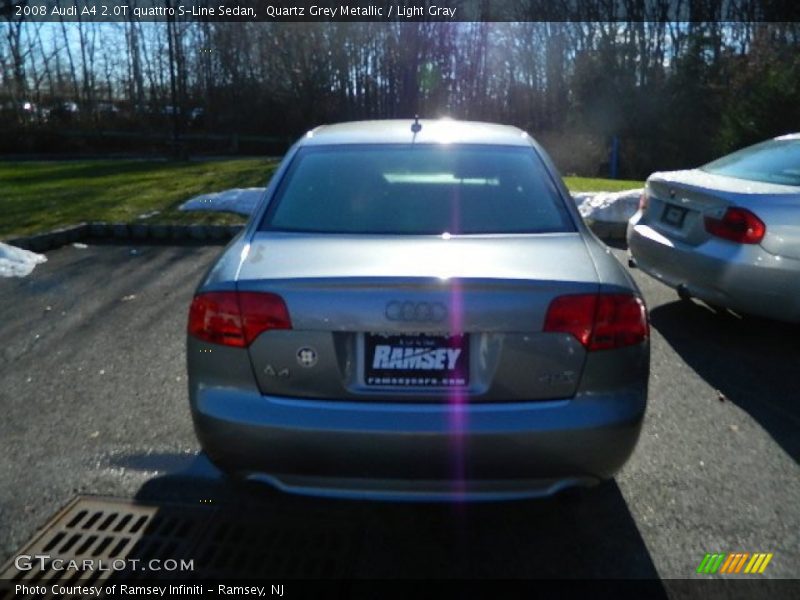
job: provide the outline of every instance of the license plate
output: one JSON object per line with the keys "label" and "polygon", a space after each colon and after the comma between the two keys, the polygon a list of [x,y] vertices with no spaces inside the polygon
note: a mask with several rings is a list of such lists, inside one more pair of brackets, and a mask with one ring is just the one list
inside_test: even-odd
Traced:
{"label": "license plate", "polygon": [[403,335],[370,333],[365,335],[364,372],[364,380],[367,385],[373,386],[416,387],[456,387],[469,385],[469,346],[467,334],[449,335],[407,334]]}
{"label": "license plate", "polygon": [[682,228],[687,212],[687,209],[680,207],[667,204],[665,208],[662,217],[662,221],[667,224],[677,228]]}

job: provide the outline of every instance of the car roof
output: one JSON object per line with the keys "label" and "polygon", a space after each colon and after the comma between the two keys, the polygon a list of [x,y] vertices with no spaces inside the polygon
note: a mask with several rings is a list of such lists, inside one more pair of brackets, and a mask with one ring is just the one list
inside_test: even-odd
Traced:
{"label": "car roof", "polygon": [[429,144],[455,143],[472,144],[531,146],[531,138],[527,133],[516,127],[490,123],[441,119],[436,120],[424,119],[418,120],[421,127],[416,136],[412,130],[413,119],[357,121],[320,126],[308,132],[300,141],[300,145],[385,144],[400,144],[404,143]]}

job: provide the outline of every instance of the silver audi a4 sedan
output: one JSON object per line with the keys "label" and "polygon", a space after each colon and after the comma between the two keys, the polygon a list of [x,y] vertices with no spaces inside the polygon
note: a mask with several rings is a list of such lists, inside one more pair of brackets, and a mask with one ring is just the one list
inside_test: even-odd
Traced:
{"label": "silver audi a4 sedan", "polygon": [[649,363],[649,326],[641,296],[627,272],[584,225],[558,173],[542,149],[519,128],[482,123],[398,120],[338,124],[313,129],[288,151],[245,230],[233,240],[200,283],[190,309],[187,346],[190,402],[196,433],[209,458],[233,477],[264,481],[284,491],[343,497],[434,500],[478,500],[547,496],[572,486],[587,486],[612,476],[625,462],[637,443],[646,403]]}
{"label": "silver audi a4 sedan", "polygon": [[639,210],[629,222],[627,236],[630,254],[639,268],[673,288],[684,298],[694,297],[738,312],[792,322],[800,322],[800,133],[777,138],[740,150],[697,169],[655,173],[648,178]]}

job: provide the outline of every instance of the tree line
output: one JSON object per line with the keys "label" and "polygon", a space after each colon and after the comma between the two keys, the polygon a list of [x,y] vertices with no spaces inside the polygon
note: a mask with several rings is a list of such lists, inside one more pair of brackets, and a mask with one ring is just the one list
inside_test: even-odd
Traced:
{"label": "tree line", "polygon": [[318,124],[345,120],[423,116],[495,121],[518,125],[542,140],[563,170],[588,175],[606,174],[610,139],[620,140],[622,176],[642,177],[652,170],[693,166],[734,148],[800,128],[800,23],[763,22],[741,18],[735,22],[651,20],[573,22],[237,23],[185,21],[112,23],[4,21],[0,37],[0,129],[17,132],[17,143],[47,131],[56,150],[58,131],[165,131],[179,138],[202,133],[289,139]]}

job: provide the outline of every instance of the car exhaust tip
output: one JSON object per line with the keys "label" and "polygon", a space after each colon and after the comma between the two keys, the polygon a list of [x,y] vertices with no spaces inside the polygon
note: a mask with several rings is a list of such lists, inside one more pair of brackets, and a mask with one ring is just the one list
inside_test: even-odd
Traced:
{"label": "car exhaust tip", "polygon": [[636,259],[632,256],[628,256],[627,263],[629,268],[637,268]]}

